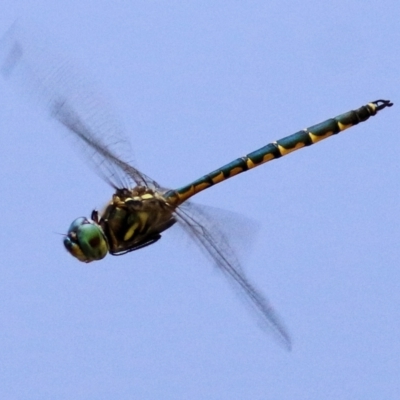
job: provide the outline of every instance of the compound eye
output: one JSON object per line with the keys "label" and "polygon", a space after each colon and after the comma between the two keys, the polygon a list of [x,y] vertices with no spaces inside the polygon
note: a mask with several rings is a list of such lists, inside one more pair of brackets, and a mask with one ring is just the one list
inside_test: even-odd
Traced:
{"label": "compound eye", "polygon": [[73,221],[69,228],[67,235],[64,239],[64,246],[71,255],[83,262],[90,262],[104,258],[108,252],[108,245],[107,240],[101,227],[100,226],[84,217],[79,217]]}

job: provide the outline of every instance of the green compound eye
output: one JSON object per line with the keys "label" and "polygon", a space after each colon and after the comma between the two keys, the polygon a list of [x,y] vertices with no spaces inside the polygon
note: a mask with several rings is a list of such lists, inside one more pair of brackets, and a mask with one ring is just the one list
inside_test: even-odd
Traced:
{"label": "green compound eye", "polygon": [[69,228],[67,235],[64,239],[64,246],[70,254],[79,260],[86,263],[104,258],[108,252],[108,243],[103,231],[100,226],[84,217],[79,217],[73,221]]}

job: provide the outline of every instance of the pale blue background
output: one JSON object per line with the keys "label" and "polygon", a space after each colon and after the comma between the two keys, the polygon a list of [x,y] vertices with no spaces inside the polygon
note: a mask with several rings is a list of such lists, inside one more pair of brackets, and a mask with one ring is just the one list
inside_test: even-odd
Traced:
{"label": "pale blue background", "polygon": [[90,265],[80,264],[66,253],[56,232],[65,232],[71,220],[105,204],[113,191],[83,163],[58,130],[5,83],[0,81],[1,250],[0,254],[0,399],[400,399],[400,311],[399,148],[400,6],[398,0],[317,2],[313,0],[297,1],[34,1],[2,0],[0,16],[0,31],[4,33],[17,17],[27,17],[63,43],[68,56],[99,81],[128,131],[139,168],[166,186],[178,187],[233,159],[298,130],[382,97],[396,102],[394,107],[341,135],[247,173],[200,194],[197,201],[237,212],[260,222],[260,231],[245,264],[250,277],[267,293],[293,335],[293,351],[289,354],[265,336],[223,279],[183,236],[170,232],[156,245],[120,258],[112,257]]}

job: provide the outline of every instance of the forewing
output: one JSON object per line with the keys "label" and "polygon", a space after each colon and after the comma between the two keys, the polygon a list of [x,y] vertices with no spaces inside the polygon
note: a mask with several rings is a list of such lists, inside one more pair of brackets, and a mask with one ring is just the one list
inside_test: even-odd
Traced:
{"label": "forewing", "polygon": [[[212,260],[219,269],[233,286],[242,296],[246,302],[257,315],[262,327],[274,335],[285,348],[291,349],[291,340],[283,323],[268,300],[249,280],[242,269],[235,250],[231,245],[227,235],[218,223],[216,218],[208,212],[208,207],[200,206],[187,202],[176,210],[176,217],[180,225]],[[236,232],[240,227],[238,226]]]}
{"label": "forewing", "polygon": [[15,82],[21,91],[43,106],[46,113],[67,128],[73,138],[78,140],[79,146],[98,174],[113,187],[133,187],[133,182],[138,185],[159,187],[155,182],[132,166],[132,160],[133,152],[120,124],[110,111],[110,107],[93,84],[86,78],[65,58],[55,50],[53,39],[51,45],[42,35],[25,30],[16,23],[0,40],[0,71],[2,76]]}

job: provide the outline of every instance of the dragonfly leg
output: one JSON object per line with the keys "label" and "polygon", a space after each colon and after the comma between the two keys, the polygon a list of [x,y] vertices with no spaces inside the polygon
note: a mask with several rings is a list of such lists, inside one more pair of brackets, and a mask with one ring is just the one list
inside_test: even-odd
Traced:
{"label": "dragonfly leg", "polygon": [[110,251],[110,254],[116,256],[118,256],[126,254],[132,251],[138,250],[148,246],[158,241],[161,237],[162,236],[158,233],[156,234],[155,234],[151,237],[146,238],[146,240],[140,243],[135,244],[135,246],[124,251],[120,252],[114,252]]}

